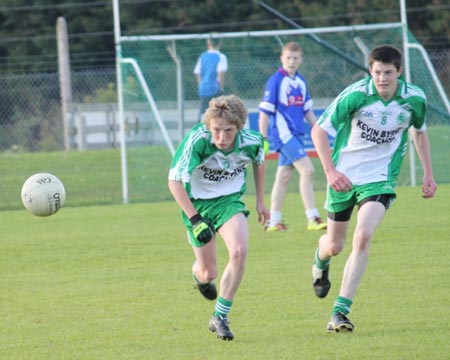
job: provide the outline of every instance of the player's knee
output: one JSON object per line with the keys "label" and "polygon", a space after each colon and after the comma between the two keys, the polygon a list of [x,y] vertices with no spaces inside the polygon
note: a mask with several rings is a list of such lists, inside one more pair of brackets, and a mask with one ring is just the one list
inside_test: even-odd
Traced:
{"label": "player's knee", "polygon": [[370,245],[371,240],[374,234],[370,231],[365,230],[367,229],[359,229],[355,234],[355,240],[353,246],[355,250],[363,251],[367,249]]}
{"label": "player's knee", "polygon": [[278,173],[277,176],[277,180],[284,185],[287,185],[290,181],[292,172],[284,171],[285,172]]}
{"label": "player's knee", "polygon": [[306,168],[302,170],[300,175],[304,178],[306,178],[313,179],[314,177],[315,171],[314,173],[314,168],[310,167],[312,168]]}
{"label": "player's knee", "polygon": [[239,245],[230,250],[230,260],[235,264],[239,264],[237,265],[241,266],[245,265],[248,249],[246,245]]}

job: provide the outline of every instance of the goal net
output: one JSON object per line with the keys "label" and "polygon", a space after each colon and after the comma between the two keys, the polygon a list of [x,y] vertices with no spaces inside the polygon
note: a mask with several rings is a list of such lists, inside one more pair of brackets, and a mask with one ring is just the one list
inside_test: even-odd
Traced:
{"label": "goal net", "polygon": [[[403,52],[403,30],[401,22],[382,24],[306,29],[208,34],[195,34],[156,36],[121,36],[122,80],[122,91],[129,146],[136,144],[164,145],[163,129],[175,146],[189,128],[198,121],[199,107],[196,78],[193,72],[198,57],[206,48],[206,41],[210,36],[221,38],[221,51],[228,57],[228,69],[225,80],[225,94],[235,94],[242,98],[249,110],[249,123],[254,125],[266,81],[280,65],[280,54],[282,46],[287,42],[296,41],[302,46],[304,54],[303,61],[299,71],[306,77],[316,109],[320,112],[348,85],[368,74],[367,54],[374,47],[381,44],[393,44]],[[424,88],[429,101],[428,126],[449,124],[449,108],[448,101],[426,53],[413,36],[409,34],[410,81]],[[154,108],[149,105],[149,92],[152,98]],[[141,76],[136,73],[136,66],[140,68]],[[135,65],[130,67],[130,58]],[[157,119],[162,119],[162,124],[158,124]]]}

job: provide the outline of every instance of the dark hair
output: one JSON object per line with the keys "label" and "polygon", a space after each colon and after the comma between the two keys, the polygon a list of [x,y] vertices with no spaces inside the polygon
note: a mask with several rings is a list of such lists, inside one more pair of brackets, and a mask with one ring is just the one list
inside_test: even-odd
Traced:
{"label": "dark hair", "polygon": [[373,63],[376,61],[389,64],[393,64],[398,71],[402,66],[402,53],[395,47],[391,45],[381,45],[374,48],[371,52],[369,58],[369,66],[372,67]]}

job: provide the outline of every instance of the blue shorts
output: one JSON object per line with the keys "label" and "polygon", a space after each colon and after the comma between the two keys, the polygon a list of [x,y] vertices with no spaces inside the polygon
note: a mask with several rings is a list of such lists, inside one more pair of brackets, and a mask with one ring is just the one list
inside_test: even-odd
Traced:
{"label": "blue shorts", "polygon": [[280,166],[287,166],[292,165],[296,161],[307,156],[304,145],[303,140],[303,136],[299,135],[294,135],[291,139],[278,150],[279,154],[280,154],[278,164]]}

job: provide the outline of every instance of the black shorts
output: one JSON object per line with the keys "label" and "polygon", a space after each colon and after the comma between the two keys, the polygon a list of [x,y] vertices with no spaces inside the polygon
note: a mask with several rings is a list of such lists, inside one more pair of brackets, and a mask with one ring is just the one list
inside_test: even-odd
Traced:
{"label": "black shorts", "polygon": [[[389,209],[390,205],[394,198],[393,194],[382,194],[378,195],[369,196],[358,203],[358,210],[364,204],[368,202],[378,202],[384,205],[386,210]],[[334,221],[341,222],[345,222],[350,220],[354,208],[354,204],[348,208],[342,211],[334,213],[332,212],[328,212],[328,218]]]}

